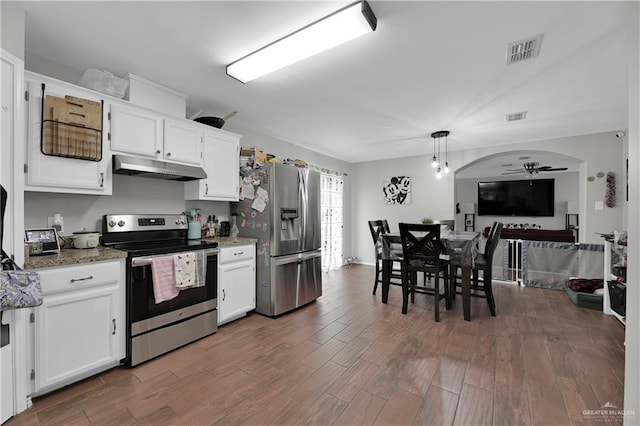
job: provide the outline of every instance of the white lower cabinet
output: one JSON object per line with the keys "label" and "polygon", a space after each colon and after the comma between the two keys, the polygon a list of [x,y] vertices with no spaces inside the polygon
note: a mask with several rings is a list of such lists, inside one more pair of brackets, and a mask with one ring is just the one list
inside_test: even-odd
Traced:
{"label": "white lower cabinet", "polygon": [[43,394],[117,365],[125,357],[124,290],[124,260],[117,260],[39,270],[45,303],[35,309],[35,369],[33,375],[35,379],[35,395]]}
{"label": "white lower cabinet", "polygon": [[225,247],[220,249],[218,260],[218,324],[220,325],[244,316],[251,310],[255,309],[255,285],[256,281],[255,264],[255,245],[243,245],[245,246]]}

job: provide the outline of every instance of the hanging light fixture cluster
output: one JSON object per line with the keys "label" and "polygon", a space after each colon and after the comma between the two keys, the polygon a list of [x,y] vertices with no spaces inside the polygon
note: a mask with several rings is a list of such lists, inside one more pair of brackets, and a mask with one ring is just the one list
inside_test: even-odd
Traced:
{"label": "hanging light fixture cluster", "polygon": [[[438,179],[442,178],[444,172],[446,175],[450,170],[448,162],[448,140],[447,138],[450,133],[451,132],[444,130],[432,132],[431,136],[433,139],[433,155],[431,164],[433,168],[437,168],[436,176]],[[445,157],[444,166],[442,163],[440,154],[441,152],[441,139],[445,137]],[[437,152],[436,149],[436,143],[437,145]]]}

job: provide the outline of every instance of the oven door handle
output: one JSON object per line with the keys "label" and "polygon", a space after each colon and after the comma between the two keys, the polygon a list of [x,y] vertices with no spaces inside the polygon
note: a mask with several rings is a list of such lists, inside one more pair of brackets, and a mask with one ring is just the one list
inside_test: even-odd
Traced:
{"label": "oven door handle", "polygon": [[[162,257],[171,256],[178,253],[174,253],[170,254],[163,254],[154,256],[142,257],[135,257],[131,259],[131,263],[132,267],[151,265],[153,257],[154,258]],[[208,257],[213,254],[217,254],[220,250],[216,248],[217,249],[212,249],[204,250]],[[202,250],[197,250],[196,253],[200,252]]]}

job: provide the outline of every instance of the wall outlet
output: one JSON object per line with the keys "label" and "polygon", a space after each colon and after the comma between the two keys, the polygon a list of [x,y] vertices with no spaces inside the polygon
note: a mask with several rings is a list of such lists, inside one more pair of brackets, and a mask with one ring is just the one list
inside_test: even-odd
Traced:
{"label": "wall outlet", "polygon": [[603,201],[596,201],[595,204],[595,210],[603,210],[604,208],[604,206]]}
{"label": "wall outlet", "polygon": [[56,229],[57,233],[60,234],[63,232],[63,218],[61,217],[57,218],[52,216],[48,218],[48,227]]}

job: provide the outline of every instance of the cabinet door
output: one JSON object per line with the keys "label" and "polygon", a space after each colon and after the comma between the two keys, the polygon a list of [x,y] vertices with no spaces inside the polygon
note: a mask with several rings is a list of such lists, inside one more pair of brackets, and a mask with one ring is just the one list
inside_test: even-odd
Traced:
{"label": "cabinet door", "polygon": [[[17,182],[17,177],[14,172],[14,159],[16,155],[14,150],[22,148],[23,119],[20,106],[23,92],[23,62],[4,50],[0,50],[1,71],[0,72],[1,84],[0,94],[2,107],[0,111],[0,182],[8,192],[8,196],[6,208],[7,215],[4,219],[4,230],[3,250],[10,254],[20,255],[13,249],[20,246],[15,244],[19,232],[17,228],[23,226],[10,212],[23,210],[14,209],[14,205],[22,205],[21,199],[22,195],[16,193],[23,190]],[[10,312],[2,312],[3,317],[0,323],[0,424],[2,424],[15,414],[14,398],[21,399],[27,396],[16,391],[18,387],[13,384],[19,380],[26,380],[24,371],[14,375],[14,372],[24,365],[19,362],[25,357],[13,358],[14,351],[19,355],[21,346],[11,341],[17,336],[16,326],[13,321],[14,315]],[[22,263],[22,259],[16,259],[16,263]]]}
{"label": "cabinet door", "polygon": [[[252,244],[247,246],[224,248],[220,250],[218,272],[219,270],[218,295],[218,324],[222,324],[243,316],[248,312],[255,309],[255,248]],[[235,258],[242,260],[237,261],[231,261]]]}
{"label": "cabinet door", "polygon": [[97,194],[107,195],[112,193],[111,184],[111,154],[105,141],[106,108],[103,107],[103,126],[102,161],[94,161],[56,156],[42,154],[42,116],[43,82],[44,84],[44,95],[51,95],[61,97],[69,95],[100,102],[101,98],[94,92],[88,91],[53,80],[44,80],[29,79],[28,85],[27,146],[27,172],[25,190],[31,191]]}
{"label": "cabinet door", "polygon": [[198,165],[202,165],[202,136],[203,130],[201,125],[192,123],[185,120],[177,121],[179,120],[164,119],[164,158],[167,160]]}
{"label": "cabinet door", "polygon": [[238,201],[239,169],[239,146],[240,136],[220,130],[205,130],[203,142],[203,166],[208,178],[185,183],[185,198],[191,200]]}
{"label": "cabinet door", "polygon": [[43,304],[36,309],[36,388],[36,392],[48,391],[66,384],[110,366],[117,365],[119,358],[119,350],[117,342],[118,328],[123,329],[125,325],[117,322],[118,286],[116,282],[112,284],[46,296]]}
{"label": "cabinet door", "polygon": [[41,394],[69,384],[117,365],[125,357],[124,290],[125,275],[124,260],[99,262],[39,270],[43,296],[43,304],[35,309],[35,393]]}
{"label": "cabinet door", "polygon": [[155,159],[162,158],[163,124],[162,117],[144,109],[131,106],[127,106],[114,103],[111,107],[111,150],[117,152],[147,157]]}

